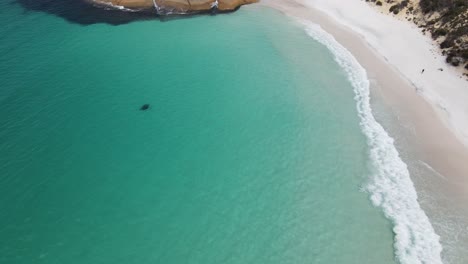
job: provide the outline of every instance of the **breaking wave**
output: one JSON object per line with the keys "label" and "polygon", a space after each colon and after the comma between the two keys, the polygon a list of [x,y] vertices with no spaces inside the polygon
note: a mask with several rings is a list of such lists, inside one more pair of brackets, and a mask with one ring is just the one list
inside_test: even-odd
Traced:
{"label": "breaking wave", "polygon": [[373,167],[370,183],[365,188],[370,194],[370,198],[374,206],[382,208],[384,214],[393,224],[395,254],[399,262],[403,264],[417,264],[421,263],[442,264],[441,256],[442,248],[439,237],[435,232],[427,216],[418,203],[418,198],[406,164],[401,159],[392,139],[374,117],[370,103],[370,84],[365,70],[350,52],[336,41],[333,36],[326,32],[319,26],[309,21],[301,21],[307,33],[314,39],[327,47],[334,57],[335,61],[343,68],[354,89],[361,129],[366,137],[370,152],[369,156]]}

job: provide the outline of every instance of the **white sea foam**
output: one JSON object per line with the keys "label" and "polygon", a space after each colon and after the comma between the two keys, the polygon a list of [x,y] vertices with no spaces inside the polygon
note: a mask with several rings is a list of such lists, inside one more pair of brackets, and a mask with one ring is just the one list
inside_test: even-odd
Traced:
{"label": "white sea foam", "polygon": [[153,4],[154,7],[157,14],[159,14],[160,10],[159,6],[157,5],[156,0],[152,0]]}
{"label": "white sea foam", "polygon": [[115,9],[128,12],[136,12],[140,10],[138,10],[130,9],[120,5],[117,5],[113,4],[110,2],[97,1],[94,3],[98,3],[96,4],[106,7],[110,9]]}
{"label": "white sea foam", "polygon": [[372,178],[366,189],[369,191],[371,200],[374,205],[383,209],[385,215],[394,225],[393,231],[395,235],[394,242],[395,253],[399,262],[403,264],[442,264],[441,255],[442,247],[439,241],[439,237],[435,232],[427,216],[418,203],[418,197],[406,165],[400,157],[393,140],[377,121],[373,115],[370,103],[370,84],[365,70],[348,50],[339,44],[334,37],[326,32],[319,26],[308,21],[301,21],[309,35],[320,43],[326,46],[333,55],[335,60],[344,70],[354,89],[361,129],[367,138],[370,149],[370,157],[373,167],[373,173]]}

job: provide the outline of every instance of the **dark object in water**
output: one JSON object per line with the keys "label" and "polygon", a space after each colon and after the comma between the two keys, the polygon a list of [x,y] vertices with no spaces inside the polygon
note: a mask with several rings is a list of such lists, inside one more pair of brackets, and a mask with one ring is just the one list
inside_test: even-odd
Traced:
{"label": "dark object in water", "polygon": [[140,109],[141,111],[145,111],[149,109],[150,107],[150,105],[149,104],[145,104],[143,105],[142,105]]}

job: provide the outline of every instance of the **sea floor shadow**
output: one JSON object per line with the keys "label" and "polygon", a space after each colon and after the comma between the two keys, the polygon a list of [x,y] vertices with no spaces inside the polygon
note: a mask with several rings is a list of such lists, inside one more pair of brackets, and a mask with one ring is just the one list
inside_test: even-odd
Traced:
{"label": "sea floor shadow", "polygon": [[107,9],[96,7],[82,0],[14,0],[22,6],[27,11],[45,12],[62,18],[72,23],[83,25],[90,25],[100,23],[104,23],[114,25],[119,25],[141,20],[162,19],[155,14],[150,12],[123,12],[125,11]]}
{"label": "sea floor shadow", "polygon": [[158,15],[154,12],[148,11],[131,12],[94,6],[83,0],[12,0],[18,3],[27,11],[43,12],[58,16],[70,22],[86,26],[101,23],[113,25],[119,25],[137,21],[148,20],[157,20],[163,22],[180,19],[184,19],[201,15],[213,15],[233,12],[238,10],[239,8],[232,11],[227,11],[223,12],[219,11],[211,10],[205,12],[182,15]]}

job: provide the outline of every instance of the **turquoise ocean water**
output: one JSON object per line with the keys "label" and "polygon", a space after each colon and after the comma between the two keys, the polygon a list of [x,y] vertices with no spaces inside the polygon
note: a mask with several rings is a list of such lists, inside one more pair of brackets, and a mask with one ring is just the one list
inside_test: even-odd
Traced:
{"label": "turquoise ocean water", "polygon": [[[370,176],[369,148],[361,129],[352,87],[345,72],[325,46],[312,40],[304,30],[274,11],[261,8],[248,8],[229,15],[200,16],[187,19],[145,20],[115,25],[107,23],[80,23],[49,12],[36,12],[16,2],[1,2],[0,7],[0,198],[0,263],[127,263],[257,263],[345,263],[350,264],[395,263],[392,225],[381,210],[372,206],[368,193],[362,191]],[[149,111],[139,111],[140,105],[151,104]]]}

